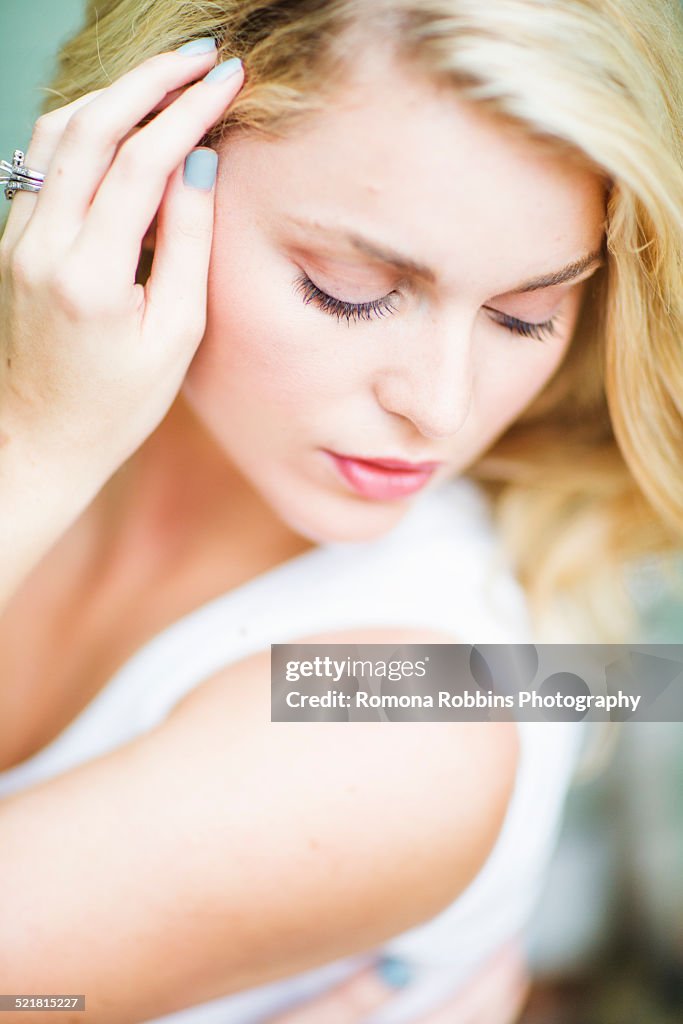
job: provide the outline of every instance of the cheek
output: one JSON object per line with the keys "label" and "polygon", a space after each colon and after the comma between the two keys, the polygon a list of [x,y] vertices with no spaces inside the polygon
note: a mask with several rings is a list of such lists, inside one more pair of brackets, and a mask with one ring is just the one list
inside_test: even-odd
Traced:
{"label": "cheek", "polygon": [[512,337],[509,343],[510,347],[504,359],[499,359],[495,364],[482,369],[478,391],[478,421],[487,440],[496,436],[513,422],[543,389],[562,363],[571,342],[571,332],[564,338],[552,337],[543,342],[532,339]]}
{"label": "cheek", "polygon": [[558,314],[555,334],[547,336],[543,341],[512,335],[505,341],[505,356],[481,375],[486,393],[486,404],[498,426],[507,426],[533,401],[559,369],[570,347],[582,300],[583,290],[578,288],[565,299]]}
{"label": "cheek", "polygon": [[206,333],[187,376],[187,388],[196,403],[205,409],[223,406],[225,417],[255,417],[271,419],[277,414],[284,422],[284,430],[295,419],[300,422],[336,396],[341,376],[338,363],[339,347],[331,336],[330,328],[304,306],[292,287],[297,268],[285,267],[280,256],[251,242],[230,252],[214,251],[209,278]]}

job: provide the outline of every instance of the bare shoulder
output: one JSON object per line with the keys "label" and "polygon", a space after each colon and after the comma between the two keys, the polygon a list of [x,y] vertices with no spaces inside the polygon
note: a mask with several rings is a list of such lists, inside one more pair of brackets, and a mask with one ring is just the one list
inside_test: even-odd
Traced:
{"label": "bare shoulder", "polygon": [[[125,747],[0,805],[0,843],[5,863],[0,892],[6,911],[0,929],[0,948],[13,950],[0,973],[6,991],[88,991],[91,1011],[78,1019],[123,1023],[145,1019],[291,974],[370,947],[435,915],[457,896],[480,869],[500,830],[514,782],[518,746],[513,723],[271,723],[270,718],[270,652],[266,649],[232,665],[194,690],[158,728]],[[456,638],[424,629],[384,628],[311,635],[301,642],[450,643]],[[26,911],[26,892],[40,920],[39,930]],[[58,848],[41,841],[45,835],[61,835]],[[60,940],[70,924],[71,943]]]}

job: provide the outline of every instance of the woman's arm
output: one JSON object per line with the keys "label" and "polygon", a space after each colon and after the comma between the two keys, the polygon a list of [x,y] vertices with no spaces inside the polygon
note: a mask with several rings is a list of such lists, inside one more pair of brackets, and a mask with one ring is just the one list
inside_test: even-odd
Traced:
{"label": "woman's arm", "polygon": [[[34,567],[86,508],[99,488],[85,472],[81,472],[76,459],[72,465],[65,451],[58,458],[48,450],[44,452],[29,442],[23,444],[20,433],[7,428],[0,409],[0,612]],[[7,685],[8,680],[2,680],[1,685]]]}
{"label": "woman's arm", "polygon": [[[33,567],[109,479],[160,423],[175,397],[204,332],[206,312],[206,282],[212,238],[214,189],[208,181],[183,176],[184,160],[232,101],[243,81],[242,70],[207,78],[218,55],[214,46],[204,51],[165,53],[150,58],[108,86],[41,117],[35,124],[25,165],[45,172],[45,182],[39,193],[16,192],[0,242],[0,610]],[[152,272],[145,286],[134,283],[143,235],[156,214],[158,228]],[[206,157],[215,164],[215,153],[193,153],[193,159]],[[141,129],[136,126],[152,112],[157,115]]]}
{"label": "woman's arm", "polygon": [[[433,916],[456,897],[480,869],[499,832],[513,784],[518,746],[513,723],[270,723],[270,651],[263,651],[232,666],[191,693],[158,728],[133,743],[0,804],[0,992],[85,992],[87,1011],[73,1019],[121,1024],[142,1020],[292,974],[371,947]],[[303,642],[380,643],[452,642],[453,638],[423,630],[353,630],[307,638]],[[27,1013],[22,1021],[42,1021],[44,1015]]]}

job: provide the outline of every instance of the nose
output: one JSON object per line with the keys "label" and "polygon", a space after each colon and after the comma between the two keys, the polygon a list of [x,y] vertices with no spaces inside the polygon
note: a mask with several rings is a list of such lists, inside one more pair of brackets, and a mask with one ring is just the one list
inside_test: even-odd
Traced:
{"label": "nose", "polygon": [[446,439],[460,431],[467,419],[472,402],[473,384],[471,340],[472,325],[470,321],[462,317],[433,318],[413,333],[410,339],[400,339],[397,346],[395,338],[391,355],[376,377],[374,390],[377,400],[386,411],[410,420],[423,436],[436,440]]}

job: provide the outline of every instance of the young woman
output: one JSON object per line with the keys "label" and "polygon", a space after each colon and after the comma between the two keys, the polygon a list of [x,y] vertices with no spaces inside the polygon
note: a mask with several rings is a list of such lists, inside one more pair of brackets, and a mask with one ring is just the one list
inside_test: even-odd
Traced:
{"label": "young woman", "polygon": [[[680,543],[683,509],[681,458],[682,33],[674,0],[489,0],[176,3],[172,0],[97,0],[81,33],[64,48],[53,110],[39,119],[25,157],[8,173],[11,208],[1,244],[0,503],[3,615],[0,624],[0,988],[7,993],[86,993],[86,1009],[65,1019],[121,1023],[161,1018],[203,1024],[212,1021],[512,1021],[523,996],[523,971],[511,943],[525,923],[549,853],[578,743],[574,726],[501,723],[301,724],[269,722],[269,644],[276,642],[517,642],[624,637],[629,621],[618,569],[627,555]],[[398,996],[376,970],[378,951],[402,955],[414,974]]]}

